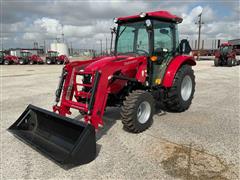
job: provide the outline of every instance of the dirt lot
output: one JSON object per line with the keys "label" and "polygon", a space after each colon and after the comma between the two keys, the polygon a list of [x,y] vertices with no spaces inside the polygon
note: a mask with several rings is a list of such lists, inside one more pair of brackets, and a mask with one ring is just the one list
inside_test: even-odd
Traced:
{"label": "dirt lot", "polygon": [[[62,169],[57,165],[15,138],[6,130],[19,116],[28,104],[33,104],[50,110],[54,102],[54,94],[58,81],[61,70],[61,66],[53,65],[20,66],[16,65],[8,66],[1,66],[1,139],[1,179],[16,179],[16,178],[27,179],[33,178],[42,179],[151,179],[239,179],[239,161],[240,153],[239,148],[240,126],[239,122],[240,92],[240,80],[239,67],[213,67],[211,61],[200,61],[195,68],[194,66],[196,78],[196,91],[192,106],[189,110],[183,113],[173,113],[163,112],[155,115],[152,127],[140,134],[133,134],[123,131],[118,108],[108,108],[104,116],[105,126],[97,133],[98,155],[96,160],[88,164],[67,170]],[[73,117],[79,115],[74,112]]]}

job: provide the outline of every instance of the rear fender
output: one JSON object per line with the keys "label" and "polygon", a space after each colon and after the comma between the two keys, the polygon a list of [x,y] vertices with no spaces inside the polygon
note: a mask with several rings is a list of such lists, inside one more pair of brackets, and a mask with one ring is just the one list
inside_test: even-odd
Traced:
{"label": "rear fender", "polygon": [[195,66],[196,64],[196,62],[192,56],[188,56],[180,55],[181,56],[177,56],[173,58],[168,66],[168,67],[165,73],[162,83],[163,86],[167,88],[171,87],[173,83],[174,78],[178,70],[181,66],[185,64],[189,64],[191,66]]}

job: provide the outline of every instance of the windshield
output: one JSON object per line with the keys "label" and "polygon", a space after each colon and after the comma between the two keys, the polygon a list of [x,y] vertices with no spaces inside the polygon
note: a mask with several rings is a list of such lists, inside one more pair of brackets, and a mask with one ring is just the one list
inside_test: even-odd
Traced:
{"label": "windshield", "polygon": [[128,54],[132,53],[138,55],[149,55],[149,43],[152,43],[153,51],[158,54],[158,53],[162,51],[162,49],[166,49],[170,53],[178,43],[178,37],[176,37],[174,41],[174,36],[178,36],[179,35],[173,33],[176,33],[177,29],[175,25],[169,22],[165,22],[154,20],[152,20],[153,28],[151,32],[152,35],[153,33],[153,42],[149,42],[149,35],[146,28],[145,21],[120,24],[118,27],[117,37],[116,52],[118,54]]}
{"label": "windshield", "polygon": [[1,57],[5,55],[4,54],[3,52],[0,52],[0,55]]}
{"label": "windshield", "polygon": [[26,57],[30,55],[30,52],[21,52],[21,55],[24,57]]}
{"label": "windshield", "polygon": [[49,56],[53,57],[58,56],[58,52],[49,52]]}
{"label": "windshield", "polygon": [[225,46],[221,47],[220,51],[224,54],[226,54],[231,51],[232,47],[230,46]]}
{"label": "windshield", "polygon": [[117,42],[116,49],[116,53],[119,54],[129,54],[133,53],[134,54],[141,55],[148,54],[149,52],[148,34],[145,26],[145,22],[143,20],[142,22],[126,23],[118,26]]}

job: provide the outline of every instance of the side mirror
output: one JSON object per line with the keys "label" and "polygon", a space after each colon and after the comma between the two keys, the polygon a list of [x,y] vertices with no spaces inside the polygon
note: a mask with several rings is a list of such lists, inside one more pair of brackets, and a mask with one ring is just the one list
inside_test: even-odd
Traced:
{"label": "side mirror", "polygon": [[182,39],[179,46],[179,50],[181,54],[190,54],[191,50],[192,50],[188,40],[186,39]]}
{"label": "side mirror", "polygon": [[113,33],[116,34],[116,27],[111,27],[113,28],[110,28],[112,35]]}

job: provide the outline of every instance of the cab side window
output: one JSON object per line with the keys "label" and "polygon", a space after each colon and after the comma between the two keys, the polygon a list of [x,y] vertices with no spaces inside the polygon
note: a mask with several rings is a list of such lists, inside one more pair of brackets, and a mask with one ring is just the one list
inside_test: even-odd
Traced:
{"label": "cab side window", "polygon": [[167,49],[168,51],[172,51],[174,46],[173,43],[173,33],[174,27],[171,25],[173,24],[161,22],[155,21],[154,24],[155,28],[154,29],[154,51],[157,52],[162,50],[163,49]]}

